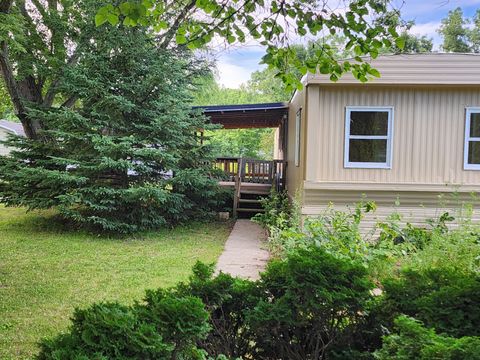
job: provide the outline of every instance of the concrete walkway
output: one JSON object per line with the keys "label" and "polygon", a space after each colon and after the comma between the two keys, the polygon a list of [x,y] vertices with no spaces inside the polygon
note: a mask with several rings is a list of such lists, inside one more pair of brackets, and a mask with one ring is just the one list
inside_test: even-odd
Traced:
{"label": "concrete walkway", "polygon": [[227,241],[223,252],[219,258],[217,264],[217,271],[221,271],[235,276],[254,280],[259,278],[259,272],[263,271],[269,258],[269,254],[267,250],[263,249],[263,241],[265,238],[264,230],[259,225],[254,223],[247,219],[237,220]]}

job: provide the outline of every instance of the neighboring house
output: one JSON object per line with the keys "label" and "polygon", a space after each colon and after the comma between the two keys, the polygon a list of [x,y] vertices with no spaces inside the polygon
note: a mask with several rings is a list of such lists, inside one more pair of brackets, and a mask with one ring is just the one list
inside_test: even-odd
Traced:
{"label": "neighboring house", "polygon": [[[375,217],[382,219],[396,210],[406,216],[404,220],[416,223],[441,215],[444,210],[456,211],[465,202],[478,206],[480,202],[476,195],[480,190],[480,56],[469,54],[421,54],[415,55],[386,55],[370,62],[380,72],[382,77],[363,84],[347,74],[334,84],[328,76],[308,74],[303,80],[303,90],[296,92],[289,104],[285,104],[285,114],[277,115],[278,134],[288,134],[279,143],[284,144],[279,152],[286,161],[286,187],[291,197],[298,193],[302,215],[319,215],[332,203],[340,209],[364,199],[376,201],[378,208]],[[207,108],[205,113],[212,116],[212,122],[227,123],[234,118],[233,112],[223,112],[219,109]],[[239,108],[237,120],[241,122],[248,114],[248,109]],[[268,114],[268,104],[260,104]],[[474,217],[480,220],[480,215],[475,212]],[[253,123],[259,123],[259,116]]]}
{"label": "neighboring house", "polygon": [[[2,141],[7,139],[8,134],[13,134],[21,136],[25,136],[25,133],[23,127],[20,123],[17,123],[5,120],[0,120],[0,142]],[[9,153],[9,149],[4,145],[0,143],[0,155],[5,155]]]}

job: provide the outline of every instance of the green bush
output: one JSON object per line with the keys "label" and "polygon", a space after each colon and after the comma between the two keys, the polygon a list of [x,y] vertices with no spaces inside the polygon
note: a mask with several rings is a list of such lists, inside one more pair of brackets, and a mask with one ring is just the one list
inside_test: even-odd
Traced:
{"label": "green bush", "polygon": [[315,245],[289,255],[286,261],[274,261],[270,263],[260,283],[266,296],[248,316],[248,321],[255,335],[258,354],[255,358],[268,359],[323,359],[331,348],[351,333],[351,329],[363,321],[366,303],[371,299],[370,291],[373,286],[367,277],[367,271],[361,264],[345,259],[338,259]]}
{"label": "green bush", "polygon": [[434,359],[443,360],[476,360],[480,359],[480,337],[463,337],[458,339],[441,335],[437,335],[433,329],[425,328],[422,323],[414,319],[404,316],[400,316],[395,320],[395,324],[397,332],[385,337],[383,347],[375,353],[375,358],[379,360],[406,360],[410,359],[423,360],[430,360]]}
{"label": "green bush", "polygon": [[274,227],[282,229],[290,227],[294,225],[292,217],[293,209],[292,205],[286,191],[280,192],[272,191],[269,197],[262,199],[261,205],[265,211],[254,216],[253,220],[267,229]]}
{"label": "green bush", "polygon": [[69,332],[52,340],[45,340],[41,345],[41,351],[38,357],[39,360],[79,360],[96,359],[100,360],[115,359],[168,359],[173,349],[172,345],[166,343],[156,329],[154,325],[141,320],[134,309],[114,303],[101,303],[84,310],[76,310],[72,319],[72,325]]}
{"label": "green bush", "polygon": [[216,356],[223,354],[231,358],[240,358],[255,353],[255,337],[246,322],[246,315],[255,308],[258,303],[265,296],[256,282],[236,278],[224,273],[213,276],[214,270],[213,266],[197,263],[193,269],[193,275],[188,283],[178,285],[175,290],[177,296],[195,296],[202,300],[209,315],[210,331],[205,339],[199,340],[199,346],[206,350],[208,354]]}
{"label": "green bush", "polygon": [[115,359],[125,360],[130,359],[201,359],[203,353],[195,345],[197,341],[205,337],[209,329],[207,320],[208,316],[200,299],[192,297],[177,297],[163,291],[147,293],[146,304],[128,307],[114,303],[104,303],[96,304],[86,309],[75,311],[69,332],[52,340],[46,340],[41,343],[41,350],[38,360],[77,360],[96,359],[100,360]]}
{"label": "green bush", "polygon": [[150,324],[154,324],[157,332],[162,335],[164,341],[172,346],[172,358],[176,359],[186,355],[190,358],[199,353],[196,347],[196,342],[206,337],[210,329],[208,322],[209,313],[205,310],[201,299],[191,296],[179,296],[175,293],[167,290],[160,289],[156,291],[148,291],[144,300],[146,304],[137,306],[136,309],[143,321]]}
{"label": "green bush", "polygon": [[420,320],[430,327],[434,327],[438,331],[455,337],[468,336],[480,336],[480,275],[473,273],[466,272],[453,268],[443,267],[424,270],[416,270],[408,269],[403,271],[400,277],[387,280],[384,283],[385,296],[384,303],[384,312],[392,318],[399,314],[405,314]]}

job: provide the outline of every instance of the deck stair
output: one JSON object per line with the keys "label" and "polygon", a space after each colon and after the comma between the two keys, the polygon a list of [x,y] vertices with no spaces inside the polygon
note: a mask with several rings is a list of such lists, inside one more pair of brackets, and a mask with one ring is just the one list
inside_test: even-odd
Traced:
{"label": "deck stair", "polygon": [[[243,159],[240,159],[239,166],[240,171],[235,178],[235,188],[234,201],[233,216],[236,217],[240,214],[254,215],[265,211],[262,206],[261,199],[269,196],[273,185],[263,180],[262,176],[255,176],[261,180],[257,182],[245,182],[246,178],[251,181],[253,171],[247,175],[245,169],[249,167],[244,166]],[[252,164],[249,169],[253,169]],[[269,168],[265,169],[269,172]]]}
{"label": "deck stair", "polygon": [[269,196],[273,188],[279,191],[283,189],[285,184],[285,174],[286,162],[282,160],[271,160],[273,161],[236,158],[221,158],[217,160],[215,167],[224,171],[227,181],[220,182],[221,186],[231,187],[234,189],[233,216],[236,217],[240,214],[253,215],[264,211],[261,203],[261,199]]}
{"label": "deck stair", "polygon": [[245,213],[253,215],[257,213],[264,212],[264,210],[261,203],[261,199],[269,196],[271,186],[252,187],[247,185],[247,186],[240,184],[239,186],[240,188],[238,194],[237,205],[236,210],[234,215],[238,215],[238,213]]}

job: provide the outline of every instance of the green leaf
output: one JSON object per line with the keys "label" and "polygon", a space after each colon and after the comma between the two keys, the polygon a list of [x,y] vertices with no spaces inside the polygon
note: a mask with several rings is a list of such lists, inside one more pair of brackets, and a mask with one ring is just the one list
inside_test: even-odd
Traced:
{"label": "green leaf", "polygon": [[368,70],[368,73],[371,74],[371,75],[376,77],[379,78],[381,77],[381,75],[379,71],[373,68],[372,68]]}
{"label": "green leaf", "polygon": [[395,43],[397,47],[401,50],[403,50],[405,46],[406,41],[404,37],[398,37],[397,39],[396,37]]}
{"label": "green leaf", "polygon": [[187,39],[185,35],[179,34],[177,34],[175,40],[176,38],[176,43],[180,45],[185,44],[187,43]]}
{"label": "green leaf", "polygon": [[111,13],[107,15],[107,21],[113,26],[117,25],[119,23],[119,19],[118,15]]}
{"label": "green leaf", "polygon": [[98,27],[102,25],[107,22],[107,17],[103,14],[99,12],[95,16],[95,25]]}

